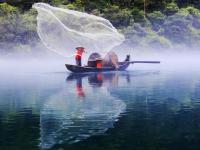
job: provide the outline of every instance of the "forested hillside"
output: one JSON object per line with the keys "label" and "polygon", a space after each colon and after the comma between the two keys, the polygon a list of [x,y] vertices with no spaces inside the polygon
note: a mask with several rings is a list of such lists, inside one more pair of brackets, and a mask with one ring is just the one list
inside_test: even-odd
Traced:
{"label": "forested hillside", "polygon": [[119,29],[119,31],[125,34],[126,40],[124,44],[126,44],[132,47],[142,48],[171,49],[179,49],[183,47],[188,47],[196,49],[200,46],[200,4],[199,0],[127,0],[92,0],[94,1],[86,0],[16,0],[0,0],[0,49],[1,53],[11,53],[14,51],[19,51],[25,48],[27,52],[32,50],[30,47],[38,46],[39,40],[36,30],[36,18],[37,12],[32,9],[32,4],[36,2],[44,2],[59,7],[72,9],[85,12],[103,17],[111,21],[115,27]]}

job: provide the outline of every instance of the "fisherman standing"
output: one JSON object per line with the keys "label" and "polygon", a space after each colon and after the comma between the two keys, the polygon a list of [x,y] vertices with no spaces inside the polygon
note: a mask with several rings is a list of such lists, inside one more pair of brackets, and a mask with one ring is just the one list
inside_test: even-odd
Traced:
{"label": "fisherman standing", "polygon": [[81,61],[83,53],[84,51],[85,53],[85,48],[83,47],[77,47],[76,49],[76,53],[75,58],[77,67],[78,66],[82,66]]}

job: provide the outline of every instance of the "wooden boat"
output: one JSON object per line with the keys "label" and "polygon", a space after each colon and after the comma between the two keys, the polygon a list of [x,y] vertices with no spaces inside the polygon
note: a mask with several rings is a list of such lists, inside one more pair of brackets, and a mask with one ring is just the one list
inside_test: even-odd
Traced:
{"label": "wooden boat", "polygon": [[112,67],[104,67],[100,68],[85,66],[81,66],[66,64],[65,65],[68,70],[75,73],[79,73],[94,72],[99,72],[114,71],[122,71],[126,70],[129,66],[130,64],[139,63],[160,63],[160,61],[125,61],[123,62],[119,62],[119,67],[117,70],[114,66]]}

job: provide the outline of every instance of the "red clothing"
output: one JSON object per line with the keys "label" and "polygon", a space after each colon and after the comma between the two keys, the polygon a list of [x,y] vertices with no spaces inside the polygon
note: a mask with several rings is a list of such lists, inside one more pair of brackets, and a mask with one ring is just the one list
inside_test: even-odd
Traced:
{"label": "red clothing", "polygon": [[84,51],[84,49],[77,49],[76,52],[76,57],[74,57],[78,60],[80,60]]}
{"label": "red clothing", "polygon": [[102,68],[102,60],[97,60],[96,63],[96,67],[98,68]]}
{"label": "red clothing", "polygon": [[103,81],[103,77],[102,74],[98,74],[97,77],[98,82],[99,81]]}
{"label": "red clothing", "polygon": [[97,68],[102,68],[102,63],[100,62],[97,63]]}
{"label": "red clothing", "polygon": [[76,88],[77,92],[79,97],[85,97],[85,94],[81,85],[77,85]]}

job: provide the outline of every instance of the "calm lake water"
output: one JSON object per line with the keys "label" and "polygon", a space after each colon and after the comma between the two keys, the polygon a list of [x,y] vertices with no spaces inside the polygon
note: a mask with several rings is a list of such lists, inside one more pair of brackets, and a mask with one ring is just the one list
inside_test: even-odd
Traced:
{"label": "calm lake water", "polygon": [[176,69],[160,69],[156,66],[143,68],[137,67],[125,72],[120,72],[89,74],[76,75],[65,72],[52,72],[48,71],[42,73],[30,72],[16,74],[10,73],[1,74],[0,83],[0,150],[38,150],[42,149],[63,150],[141,150],[200,150],[200,71],[195,70],[187,71]]}

